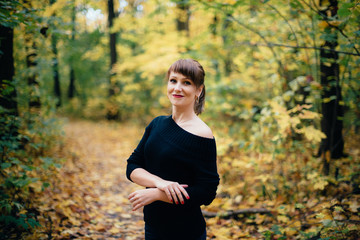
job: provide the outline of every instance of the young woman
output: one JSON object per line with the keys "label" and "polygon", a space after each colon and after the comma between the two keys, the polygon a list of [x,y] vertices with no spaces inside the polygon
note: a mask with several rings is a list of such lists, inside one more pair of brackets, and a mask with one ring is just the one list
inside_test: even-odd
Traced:
{"label": "young woman", "polygon": [[205,73],[202,66],[196,61],[192,59],[180,59],[171,66],[167,73],[167,95],[172,105],[172,116],[160,116],[156,118],[146,127],[145,132],[139,144],[127,161],[127,175],[128,179],[139,185],[147,188],[130,193],[129,198],[134,211],[144,206],[145,234],[145,240],[201,240],[206,239],[206,225],[200,207],[211,203],[215,197],[219,179],[216,163],[216,142],[210,129],[197,115],[203,111],[205,96],[205,88],[204,81]]}

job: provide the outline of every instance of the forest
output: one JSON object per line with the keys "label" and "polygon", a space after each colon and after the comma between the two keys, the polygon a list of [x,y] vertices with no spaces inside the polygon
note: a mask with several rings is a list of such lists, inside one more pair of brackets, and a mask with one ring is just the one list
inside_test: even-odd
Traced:
{"label": "forest", "polygon": [[0,239],[113,239],[136,240],[144,239],[144,224],[141,210],[133,212],[127,196],[138,186],[125,179],[126,161],[140,140],[145,128],[155,116],[171,114],[171,105],[166,94],[166,73],[170,65],[178,59],[191,58],[198,60],[206,70],[206,109],[200,116],[212,129],[217,143],[217,160],[220,182],[215,200],[202,208],[207,224],[207,239],[299,239],[303,240],[360,239],[360,0],[102,0],[0,0]]}

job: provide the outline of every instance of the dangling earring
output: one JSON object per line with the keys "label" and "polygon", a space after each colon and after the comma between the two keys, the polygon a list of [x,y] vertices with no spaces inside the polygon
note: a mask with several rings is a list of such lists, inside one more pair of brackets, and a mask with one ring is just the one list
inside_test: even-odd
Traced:
{"label": "dangling earring", "polygon": [[198,104],[199,102],[199,97],[197,96],[195,96],[195,103]]}

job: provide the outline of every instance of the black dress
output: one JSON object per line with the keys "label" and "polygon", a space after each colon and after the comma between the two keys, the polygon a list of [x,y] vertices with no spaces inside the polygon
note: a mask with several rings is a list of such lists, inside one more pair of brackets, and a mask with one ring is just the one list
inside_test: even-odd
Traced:
{"label": "black dress", "polygon": [[195,135],[181,128],[172,118],[172,116],[161,116],[156,118],[147,126],[144,134],[140,142],[128,160],[126,175],[130,181],[130,173],[137,168],[142,168],[155,175],[165,180],[174,181],[179,183],[188,185],[186,189],[191,199],[184,198],[184,204],[172,204],[160,201],[156,201],[144,207],[144,219],[147,224],[158,231],[159,234],[165,239],[182,239],[191,240],[193,235],[196,240],[205,230],[206,225],[201,211],[200,206],[210,204],[216,196],[216,192],[219,181],[219,176],[217,172],[216,159],[216,146],[215,139],[206,138]]}

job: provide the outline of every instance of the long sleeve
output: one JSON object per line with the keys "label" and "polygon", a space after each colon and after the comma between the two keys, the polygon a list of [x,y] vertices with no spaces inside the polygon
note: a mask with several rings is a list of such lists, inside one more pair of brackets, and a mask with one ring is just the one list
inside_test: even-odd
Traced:
{"label": "long sleeve", "polygon": [[216,157],[216,148],[215,144],[206,154],[202,156],[198,163],[196,167],[196,180],[194,184],[190,185],[186,189],[191,199],[185,201],[185,206],[194,206],[209,205],[213,201],[216,196],[216,191],[219,184],[219,176],[217,172]]}
{"label": "long sleeve", "polygon": [[136,148],[130,156],[127,161],[127,165],[126,174],[127,178],[131,181],[130,175],[134,169],[139,168],[143,168],[145,167],[145,163],[144,148],[151,131],[153,123],[153,120],[146,128],[142,138]]}

